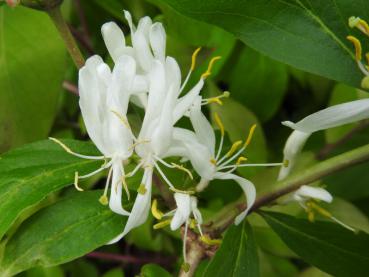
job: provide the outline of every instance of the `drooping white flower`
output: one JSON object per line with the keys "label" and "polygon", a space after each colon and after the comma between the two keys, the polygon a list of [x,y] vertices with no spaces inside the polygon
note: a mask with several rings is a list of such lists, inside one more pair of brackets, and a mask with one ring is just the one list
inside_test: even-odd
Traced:
{"label": "drooping white flower", "polygon": [[342,226],[347,229],[355,232],[355,230],[351,227],[339,220],[335,217],[329,212],[325,209],[321,207],[317,204],[317,201],[322,201],[328,203],[332,203],[333,199],[332,195],[326,190],[322,188],[303,185],[297,190],[293,193],[292,199],[299,203],[302,208],[307,212],[309,221],[313,222],[315,219],[315,211],[319,214],[324,217],[329,218]]}
{"label": "drooping white flower", "polygon": [[84,176],[79,176],[76,172],[76,177],[75,186],[80,190],[77,183],[78,179],[87,178],[105,169],[109,169],[108,176],[104,193],[100,200],[104,204],[108,202],[107,194],[109,186],[111,186],[109,201],[109,205],[112,211],[124,215],[130,215],[122,206],[122,183],[128,193],[128,190],[125,185],[125,175],[123,164],[132,154],[134,137],[131,131],[126,115],[130,96],[135,93],[136,81],[136,64],[133,58],[124,54],[117,60],[112,72],[106,63],[97,55],[89,58],[79,72],[79,90],[80,98],[79,102],[83,118],[89,135],[91,139],[103,156],[87,156],[76,153],[56,139],[51,138],[70,153],[76,156],[87,159],[102,160],[106,161],[103,166],[97,170]]}
{"label": "drooping white flower", "polygon": [[287,140],[283,151],[284,155],[285,165],[280,169],[278,180],[282,180],[289,174],[295,163],[296,158],[301,151],[305,143],[312,133],[317,131],[331,128],[357,121],[369,118],[369,99],[363,99],[332,106],[312,114],[308,116],[296,123],[288,121],[282,122],[282,124],[291,128],[294,130]]}
{"label": "drooping white flower", "polygon": [[[236,217],[235,223],[238,224],[243,220],[254,203],[256,196],[256,191],[253,183],[246,179],[238,176],[232,173],[239,167],[256,166],[278,166],[282,163],[264,164],[241,164],[247,158],[240,156],[249,144],[256,126],[255,124],[251,129],[248,137],[245,142],[239,141],[235,142],[227,153],[222,158],[221,155],[224,138],[224,128],[217,114],[215,117],[216,121],[221,131],[221,139],[218,151],[216,151],[216,145],[215,134],[209,122],[201,111],[201,97],[198,97],[190,110],[190,118],[195,132],[180,128],[175,128],[173,135],[173,143],[174,147],[170,148],[170,155],[176,155],[188,158],[195,170],[200,175],[201,180],[197,187],[197,191],[203,190],[211,180],[217,179],[226,180],[233,180],[239,184],[245,194],[247,202],[247,207],[240,215]],[[237,160],[235,164],[231,164],[236,158]]]}

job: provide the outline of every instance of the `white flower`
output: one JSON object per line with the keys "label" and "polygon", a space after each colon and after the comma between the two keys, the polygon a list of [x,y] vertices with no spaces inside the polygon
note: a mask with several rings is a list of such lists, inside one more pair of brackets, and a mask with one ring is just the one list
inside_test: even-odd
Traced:
{"label": "white flower", "polygon": [[127,192],[128,190],[125,184],[125,175],[123,164],[132,154],[134,137],[131,131],[126,115],[130,96],[134,93],[136,82],[136,64],[133,58],[129,56],[123,55],[118,59],[112,72],[99,56],[90,57],[86,62],[85,66],[80,69],[79,74],[79,88],[80,98],[79,102],[82,114],[89,136],[103,156],[92,157],[79,154],[72,151],[58,140],[51,138],[56,142],[60,144],[65,150],[74,155],[83,158],[89,159],[104,160],[106,161],[102,167],[92,173],[82,176],[76,175],[75,186],[80,190],[77,183],[78,179],[86,178],[110,167],[104,193],[100,200],[104,204],[108,203],[107,196],[109,185],[111,185],[109,204],[110,208],[115,212],[124,215],[129,215],[129,212],[123,209],[121,202],[122,192],[122,184],[124,185]]}
{"label": "white flower", "polygon": [[296,158],[301,151],[305,143],[311,134],[317,131],[331,128],[357,121],[369,118],[369,99],[362,99],[341,104],[329,107],[308,116],[296,123],[288,121],[282,122],[282,124],[291,128],[294,130],[288,139],[284,148],[284,159],[286,162],[280,171],[278,180],[284,179],[290,172],[295,163]]}
{"label": "white flower", "polygon": [[[195,132],[179,128],[175,128],[173,135],[173,147],[169,150],[171,155],[176,155],[188,158],[197,173],[201,176],[201,180],[197,187],[197,191],[203,190],[211,180],[217,179],[226,180],[233,180],[239,184],[244,192],[247,202],[247,208],[234,220],[237,225],[243,220],[254,203],[256,196],[256,191],[254,185],[248,180],[232,173],[239,167],[254,166],[274,166],[281,165],[281,163],[269,164],[241,164],[247,159],[240,156],[249,144],[251,140],[256,124],[251,128],[249,135],[245,142],[239,141],[235,142],[227,153],[222,158],[221,155],[224,138],[224,128],[217,114],[214,116],[222,134],[220,143],[217,153],[215,150],[216,146],[215,135],[211,125],[201,111],[201,97],[198,97],[195,102],[190,111],[190,116],[191,122],[194,128]],[[236,158],[237,160],[236,164],[230,165]],[[241,145],[243,146],[238,150]]]}
{"label": "white flower", "polygon": [[303,185],[297,190],[293,193],[292,199],[299,203],[302,208],[307,212],[309,221],[313,222],[315,219],[315,212],[319,213],[323,217],[329,218],[342,226],[347,229],[354,232],[356,231],[353,228],[347,225],[335,217],[328,211],[318,205],[316,201],[322,201],[328,203],[332,203],[333,199],[332,195],[326,190],[322,188]]}

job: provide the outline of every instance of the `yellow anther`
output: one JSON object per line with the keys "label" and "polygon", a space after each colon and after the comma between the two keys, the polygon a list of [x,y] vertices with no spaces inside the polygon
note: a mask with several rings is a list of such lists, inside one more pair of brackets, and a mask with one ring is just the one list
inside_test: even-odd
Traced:
{"label": "yellow anther", "polygon": [[195,219],[191,219],[190,223],[190,227],[191,229],[195,229],[197,224],[197,221]]}
{"label": "yellow anther", "polygon": [[206,244],[209,245],[220,245],[222,241],[219,239],[211,239],[208,235],[204,235],[200,237],[200,240]]}
{"label": "yellow anther", "polygon": [[219,128],[221,132],[221,135],[224,136],[225,132],[224,126],[218,114],[215,111],[214,115],[214,119],[216,124]]}
{"label": "yellow anther", "polygon": [[362,88],[367,89],[369,89],[369,76],[367,76],[363,78],[361,82],[361,84]]}
{"label": "yellow anther", "polygon": [[177,189],[173,187],[168,188],[172,191],[179,193],[181,193],[191,195],[195,194],[195,191],[186,191]]}
{"label": "yellow anther", "polygon": [[222,58],[220,57],[222,56],[217,56],[213,58],[210,61],[207,69],[206,72],[204,72],[201,76],[202,79],[204,79],[209,76],[211,75],[211,70],[215,62],[216,61]]}
{"label": "yellow anther", "polygon": [[228,98],[230,96],[230,92],[228,91],[224,91],[223,93],[223,97]]}
{"label": "yellow anther", "polygon": [[78,172],[75,172],[74,183],[74,185],[77,191],[83,191],[83,190],[80,186],[79,188],[78,181],[79,177]]}
{"label": "yellow anther", "polygon": [[69,153],[73,153],[73,151],[63,143],[59,140],[55,138],[51,137],[48,138],[53,141],[62,147],[65,151]]}
{"label": "yellow anther", "polygon": [[199,51],[200,53],[201,47],[198,48],[193,52],[191,62],[191,66],[190,70],[193,71],[194,71],[196,65],[196,61]]}
{"label": "yellow anther", "polygon": [[213,158],[211,158],[210,161],[211,164],[216,165],[217,163],[217,161]]}
{"label": "yellow anther", "polygon": [[308,211],[308,219],[310,222],[314,222],[315,220],[315,216],[313,211]]}
{"label": "yellow anther", "polygon": [[138,193],[142,195],[144,195],[147,191],[147,189],[146,189],[144,184],[140,184],[139,188],[137,190]]}
{"label": "yellow anther", "polygon": [[181,266],[182,270],[187,273],[188,271],[189,273],[190,267],[191,267],[189,263],[183,263]]}
{"label": "yellow anther", "polygon": [[283,161],[283,166],[287,168],[289,165],[289,159],[288,161],[287,159]]}
{"label": "yellow anther", "polygon": [[236,165],[239,165],[243,162],[247,161],[247,158],[242,156],[240,156],[237,160]]}
{"label": "yellow anther", "polygon": [[232,156],[233,153],[237,151],[236,150],[240,147],[238,146],[242,145],[242,140],[237,140],[239,141],[234,142],[231,147],[229,151],[226,153],[226,157],[228,157]]}
{"label": "yellow anther", "polygon": [[255,131],[255,128],[258,126],[255,124],[253,124],[249,131],[249,133],[244,145],[244,147],[247,147],[250,143],[252,139],[253,135]]}
{"label": "yellow anther", "polygon": [[320,214],[325,217],[330,218],[332,217],[332,214],[323,208],[319,206],[313,202],[310,203],[311,208],[312,208],[318,212]]}
{"label": "yellow anther", "polygon": [[124,125],[129,129],[130,129],[130,126],[128,122],[124,116],[118,112],[114,110],[111,110],[111,112],[115,114],[123,124]]}
{"label": "yellow anther", "polygon": [[157,207],[157,200],[155,199],[154,198],[151,208],[152,215],[158,220],[161,220],[163,216],[163,214]]}
{"label": "yellow anther", "polygon": [[169,220],[162,221],[154,225],[153,224],[153,229],[155,229],[155,230],[163,228],[169,225],[170,225],[171,221],[171,219],[167,219]]}
{"label": "yellow anther", "polygon": [[108,203],[108,199],[106,195],[104,194],[99,198],[99,202],[103,205],[107,205]]}
{"label": "yellow anther", "polygon": [[218,105],[223,105],[223,102],[218,98],[220,97],[211,97],[213,98],[208,98],[207,101],[208,104],[215,103],[220,104]]}
{"label": "yellow anther", "polygon": [[364,20],[363,20],[358,17],[356,17],[352,16],[351,18],[350,16],[348,23],[351,28],[357,28],[364,33],[364,34],[369,35],[369,27],[368,23]]}
{"label": "yellow anther", "polygon": [[348,21],[348,24],[350,28],[355,28],[359,23],[360,19],[359,17],[351,16]]}
{"label": "yellow anther", "polygon": [[173,167],[185,172],[186,173],[188,174],[191,180],[193,180],[193,176],[190,170],[183,166],[184,165],[179,165],[175,163],[171,163],[171,164]]}
{"label": "yellow anther", "polygon": [[347,36],[347,39],[352,42],[355,48],[355,55],[356,61],[360,61],[362,57],[362,49],[360,41],[356,38],[352,36]]}

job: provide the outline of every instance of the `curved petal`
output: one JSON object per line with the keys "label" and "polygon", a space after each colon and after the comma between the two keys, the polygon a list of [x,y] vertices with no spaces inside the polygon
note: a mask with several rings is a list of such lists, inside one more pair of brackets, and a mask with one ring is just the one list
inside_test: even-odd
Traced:
{"label": "curved petal", "polygon": [[124,215],[127,216],[131,214],[123,208],[122,203],[122,177],[124,173],[122,170],[122,161],[117,160],[113,162],[112,167],[112,178],[111,191],[109,201],[109,206],[112,211],[118,214]]}
{"label": "curved petal", "polygon": [[167,57],[165,61],[166,75],[169,84],[173,86],[176,93],[176,98],[179,96],[181,83],[181,73],[180,68],[177,62],[174,58],[170,57]]}
{"label": "curved petal", "polygon": [[312,114],[306,117],[300,121],[296,123],[288,122],[282,122],[282,124],[299,131],[310,133],[321,130],[335,127],[357,121],[364,119],[369,118],[369,99],[363,99],[332,106]]}
{"label": "curved petal", "polygon": [[154,58],[151,52],[149,44],[143,33],[139,32],[136,32],[132,38],[132,44],[135,51],[135,57],[137,61],[141,67],[145,72],[149,72],[151,68]]}
{"label": "curved petal", "polygon": [[173,117],[174,119],[174,123],[176,123],[179,119],[183,117],[183,116],[189,109],[199,94],[204,84],[204,80],[201,78],[197,84],[184,96],[179,99],[175,108]]}
{"label": "curved petal", "polygon": [[298,200],[299,202],[299,199],[315,199],[330,203],[334,200],[331,194],[326,190],[322,188],[309,186],[303,185],[294,193],[294,198]]}
{"label": "curved petal", "polygon": [[298,154],[300,153],[304,146],[307,140],[311,134],[296,130],[292,132],[292,133],[288,138],[285,145],[283,152],[284,156],[285,165],[282,166],[279,173],[278,180],[281,180],[287,177],[292,169],[296,161]]}
{"label": "curved petal", "polygon": [[201,98],[202,97],[198,96],[195,101],[190,110],[190,119],[196,135],[199,141],[199,142],[208,147],[209,150],[215,158],[215,134],[212,127],[210,123],[202,112],[201,109]]}
{"label": "curved petal", "polygon": [[126,53],[125,38],[123,33],[119,26],[115,23],[113,22],[109,22],[104,24],[103,25],[101,29],[101,30],[103,38],[104,41],[109,53],[112,58],[114,62],[116,62],[120,56]]}
{"label": "curved petal", "polygon": [[149,38],[150,42],[155,58],[160,60],[160,61],[164,62],[165,58],[166,38],[166,34],[162,24],[160,23],[153,23],[151,27],[149,33]]}
{"label": "curved petal", "polygon": [[235,218],[235,224],[238,225],[246,216],[250,209],[253,205],[255,201],[256,197],[256,191],[255,187],[253,183],[246,179],[230,173],[227,174],[223,173],[218,173],[215,177],[216,179],[220,179],[225,180],[230,179],[236,181],[241,187],[244,192],[247,202],[247,208]]}
{"label": "curved petal", "polygon": [[174,215],[170,225],[172,231],[177,229],[189,219],[191,211],[191,202],[190,195],[181,193],[175,193],[174,196],[177,207],[177,208]]}
{"label": "curved petal", "polygon": [[122,238],[131,230],[135,228],[144,223],[147,219],[149,213],[151,201],[151,196],[152,174],[152,168],[146,168],[143,176],[142,183],[145,186],[146,192],[143,194],[138,193],[133,207],[126,224],[123,232],[107,244],[112,244],[118,241]]}
{"label": "curved petal", "polygon": [[202,216],[198,208],[197,207],[197,198],[192,196],[191,197],[191,209],[195,219],[197,222],[197,223],[201,225],[203,222]]}

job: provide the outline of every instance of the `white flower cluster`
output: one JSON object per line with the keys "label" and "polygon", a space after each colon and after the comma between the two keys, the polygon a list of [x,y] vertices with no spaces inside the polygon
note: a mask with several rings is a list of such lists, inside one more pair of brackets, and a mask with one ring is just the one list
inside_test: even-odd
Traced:
{"label": "white flower cluster", "polygon": [[[142,18],[136,28],[129,13],[124,13],[130,27],[132,46],[126,45],[123,31],[113,21],[102,25],[103,38],[114,64],[113,70],[97,55],[90,57],[79,71],[79,81],[80,107],[89,136],[103,156],[86,156],[74,152],[58,140],[52,139],[58,143],[68,152],[82,158],[106,161],[102,167],[91,173],[83,176],[76,175],[75,184],[78,190],[78,179],[89,177],[108,168],[108,175],[104,193],[99,202],[108,205],[113,212],[129,217],[122,233],[110,243],[118,241],[131,230],[145,222],[151,209],[157,220],[167,219],[156,224],[158,228],[169,225],[173,231],[185,224],[185,234],[189,225],[197,226],[202,238],[210,241],[201,231],[202,217],[197,207],[197,199],[194,194],[203,190],[213,179],[232,180],[238,183],[244,192],[247,202],[246,209],[236,217],[235,223],[239,224],[245,217],[255,201],[256,193],[254,185],[248,180],[233,173],[238,167],[251,166],[282,166],[279,179],[285,178],[293,167],[295,159],[310,134],[318,130],[329,128],[369,117],[369,99],[361,100],[332,107],[309,116],[296,124],[289,122],[283,124],[295,129],[288,141],[284,151],[285,163],[259,164],[249,164],[241,155],[249,144],[256,126],[252,126],[248,136],[244,142],[236,141],[224,155],[223,150],[225,131],[219,116],[215,113],[214,118],[222,136],[218,144],[212,127],[200,108],[206,104],[219,101],[219,97],[228,97],[227,93],[214,98],[203,99],[200,92],[204,85],[204,81],[211,73],[211,68],[217,57],[212,59],[207,70],[193,88],[187,92],[183,92],[195,66],[198,49],[193,54],[191,67],[183,83],[181,81],[181,71],[175,59],[166,55],[166,33],[161,23],[153,23],[149,17]],[[201,178],[194,191],[179,191],[163,173],[162,166],[184,170],[192,179],[192,172],[180,165],[164,161],[170,157],[175,157],[183,161],[189,161],[196,172]],[[151,203],[152,182],[153,174],[159,174],[174,193],[177,208],[163,215],[158,209],[156,200]],[[122,193],[124,189],[129,199],[129,191],[125,180],[139,171],[143,170],[143,177],[132,209],[128,212],[122,205]],[[305,187],[296,192],[294,199],[303,205],[310,198],[331,202],[330,194],[324,190]],[[144,118],[138,135],[133,133],[126,115],[130,101],[144,110]],[[123,168],[133,154],[138,155],[139,159],[136,168],[127,174]],[[189,117],[192,127],[188,129],[177,127],[177,122],[184,116]]]}

